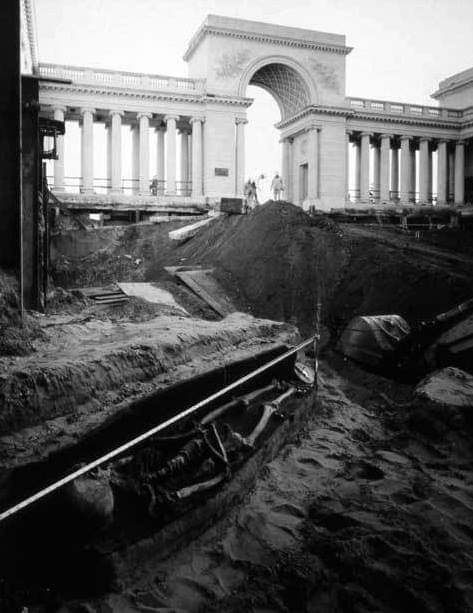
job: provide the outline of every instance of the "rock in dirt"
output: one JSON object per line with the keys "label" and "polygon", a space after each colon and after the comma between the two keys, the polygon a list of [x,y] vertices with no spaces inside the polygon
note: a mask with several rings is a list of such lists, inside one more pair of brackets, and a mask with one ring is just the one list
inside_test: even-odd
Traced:
{"label": "rock in dirt", "polygon": [[114,495],[107,475],[102,474],[97,478],[86,476],[79,477],[64,488],[64,497],[73,510],[75,514],[83,521],[93,524],[98,527],[109,525],[113,521],[114,501]]}
{"label": "rock in dirt", "polygon": [[469,408],[473,407],[473,375],[467,373],[455,367],[448,367],[430,374],[419,383],[415,390],[415,394],[420,397],[431,401],[438,404]]}

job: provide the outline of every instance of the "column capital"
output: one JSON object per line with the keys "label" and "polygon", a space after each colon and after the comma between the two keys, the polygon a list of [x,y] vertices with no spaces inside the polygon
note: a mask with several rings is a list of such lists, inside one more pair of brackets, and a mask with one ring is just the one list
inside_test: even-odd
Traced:
{"label": "column capital", "polygon": [[464,146],[466,143],[466,141],[462,139],[458,139],[460,140],[455,141],[455,146]]}
{"label": "column capital", "polygon": [[95,114],[96,110],[95,108],[91,107],[81,107],[80,110],[80,114],[83,115],[88,112],[94,114]]}
{"label": "column capital", "polygon": [[191,125],[192,124],[196,122],[205,122],[205,117],[203,116],[192,116],[189,121]]}
{"label": "column capital", "polygon": [[172,120],[177,121],[179,120],[180,116],[178,115],[173,114],[169,114],[164,116],[164,120],[167,124],[167,122]]}
{"label": "column capital", "polygon": [[419,141],[420,143],[425,142],[431,142],[432,140],[432,138],[431,137],[421,136],[419,139]]}
{"label": "column capital", "polygon": [[373,137],[374,133],[373,132],[365,131],[364,131],[360,133],[361,138],[362,137]]}
{"label": "column capital", "polygon": [[235,122],[237,125],[240,124],[247,124],[248,122],[248,120],[246,118],[242,117],[235,117]]}
{"label": "column capital", "polygon": [[152,119],[152,113],[148,112],[138,112],[136,116],[139,121],[142,118]]}
{"label": "column capital", "polygon": [[61,105],[52,105],[51,107],[53,111],[53,112],[58,111],[65,113],[67,112],[67,106]]}
{"label": "column capital", "polygon": [[385,133],[381,133],[380,136],[381,139],[387,139],[385,138],[391,139],[395,137],[391,134]]}
{"label": "column capital", "polygon": [[451,141],[450,139],[444,138],[441,138],[437,139],[437,145],[444,144],[448,145]]}
{"label": "column capital", "polygon": [[407,141],[407,142],[411,141],[413,137],[409,135],[401,135],[400,137],[400,141],[403,142]]}
{"label": "column capital", "polygon": [[124,111],[122,110],[117,110],[113,109],[115,110],[109,110],[108,114],[111,118],[112,117],[115,115],[119,115],[121,118],[124,114]]}

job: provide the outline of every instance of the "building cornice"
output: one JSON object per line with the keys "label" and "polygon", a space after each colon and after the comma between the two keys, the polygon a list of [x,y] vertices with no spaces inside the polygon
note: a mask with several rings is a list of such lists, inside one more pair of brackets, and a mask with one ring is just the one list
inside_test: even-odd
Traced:
{"label": "building cornice", "polygon": [[351,109],[343,107],[328,106],[320,105],[311,105],[306,107],[294,115],[277,123],[275,128],[283,129],[305,117],[316,114],[322,114],[347,118],[352,116],[353,112]]}
{"label": "building cornice", "polygon": [[23,14],[25,18],[28,38],[32,62],[33,72],[34,74],[38,67],[39,63],[37,33],[36,17],[34,0],[21,0]]}
{"label": "building cornice", "polygon": [[228,37],[244,40],[267,43],[290,47],[315,50],[344,55],[349,54],[353,48],[347,46],[315,41],[298,39],[290,37],[257,33],[238,29],[219,27],[207,24],[203,24],[192,38],[186,51],[183,57],[184,61],[189,61],[200,43],[206,35]]}
{"label": "building cornice", "polygon": [[67,84],[67,85],[49,82],[40,82],[40,93],[61,93],[66,94],[71,98],[70,106],[74,106],[74,95],[101,96],[108,98],[117,98],[122,100],[126,98],[135,100],[150,101],[177,102],[189,104],[198,104],[202,105],[211,104],[215,104],[235,106],[247,108],[252,104],[252,99],[247,98],[218,95],[208,95],[207,93],[195,94],[190,94],[170,92],[158,92],[154,90],[149,91],[144,90],[98,87],[83,85]]}
{"label": "building cornice", "polygon": [[276,124],[277,129],[283,129],[308,116],[321,114],[342,117],[344,117],[348,120],[358,120],[379,123],[386,123],[394,125],[404,125],[435,128],[460,130],[473,124],[473,119],[463,123],[460,119],[431,119],[426,117],[398,116],[392,114],[374,113],[367,111],[357,111],[351,108],[316,105],[312,105],[305,108],[296,114]]}
{"label": "building cornice", "polygon": [[388,113],[383,114],[383,113],[364,111],[352,111],[350,115],[350,119],[354,119],[379,123],[388,123],[398,125],[405,125],[426,127],[456,129],[460,130],[462,126],[461,119],[433,119],[425,117],[417,117],[401,115],[396,115]]}

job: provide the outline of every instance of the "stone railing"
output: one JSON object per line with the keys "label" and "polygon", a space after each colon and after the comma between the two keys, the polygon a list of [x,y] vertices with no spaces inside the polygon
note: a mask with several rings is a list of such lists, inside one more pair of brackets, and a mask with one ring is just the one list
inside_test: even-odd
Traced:
{"label": "stone railing", "polygon": [[355,110],[365,111],[391,115],[400,115],[414,117],[420,117],[434,119],[461,119],[464,113],[460,110],[430,106],[424,106],[420,105],[368,99],[348,97],[346,100],[350,107]]}
{"label": "stone railing", "polygon": [[37,72],[38,76],[53,79],[61,79],[71,81],[75,84],[98,85],[115,88],[147,90],[167,90],[185,92],[203,92],[205,81],[201,79],[192,79],[167,76],[127,72],[104,69],[40,63]]}

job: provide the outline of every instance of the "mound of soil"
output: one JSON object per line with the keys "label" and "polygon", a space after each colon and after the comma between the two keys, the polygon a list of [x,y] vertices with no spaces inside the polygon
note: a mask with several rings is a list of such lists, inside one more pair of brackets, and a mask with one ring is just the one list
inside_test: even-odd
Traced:
{"label": "mound of soil", "polygon": [[[269,201],[246,215],[220,216],[189,239],[180,243],[169,240],[168,231],[187,223],[138,226],[117,229],[105,228],[68,235],[57,242],[58,252],[68,241],[83,257],[75,259],[58,254],[53,272],[55,283],[66,287],[103,284],[115,281],[141,280],[171,283],[171,278],[164,270],[164,266],[181,265],[213,267],[216,278],[239,310],[252,312],[256,316],[296,323],[304,335],[312,330],[317,300],[321,299],[324,322],[335,338],[354,315],[398,313],[411,322],[431,316],[449,308],[473,295],[473,279],[463,271],[457,271],[453,262],[438,260],[438,253],[420,254],[409,250],[405,244],[387,244],[373,238],[346,232],[324,215],[310,216],[300,208],[289,203]],[[83,254],[95,242],[97,247],[89,253]]]}
{"label": "mound of soil", "polygon": [[54,236],[52,240],[52,267],[51,274],[55,285],[68,288],[104,285],[118,281],[142,281],[145,277],[145,263],[156,257],[155,251],[166,253],[173,246],[168,236],[168,232],[187,224],[189,222],[173,222],[154,225],[132,225],[124,227],[111,226],[87,230],[69,231]]}
{"label": "mound of soil", "polygon": [[358,237],[348,243],[350,256],[339,283],[333,294],[328,315],[328,324],[333,332],[338,333],[351,317],[358,315],[385,314],[399,314],[409,322],[432,317],[473,296],[473,279],[465,275],[457,275],[454,271],[454,265],[446,266],[408,251],[377,242],[368,238]]}
{"label": "mound of soil", "polygon": [[325,304],[334,288],[346,259],[345,250],[340,240],[340,232],[337,226],[329,223],[323,218],[311,218],[301,208],[285,202],[276,203],[269,201],[246,216],[221,217],[179,248],[180,259],[184,264],[190,262],[215,266],[217,278],[240,308],[251,310],[254,315],[267,317],[271,319],[297,322],[303,332],[313,328],[315,311],[319,295]]}
{"label": "mound of soil", "polygon": [[43,337],[41,329],[37,322],[30,316],[26,313],[21,318],[18,283],[14,277],[0,270],[0,356],[20,356],[27,355],[34,351],[33,340]]}

